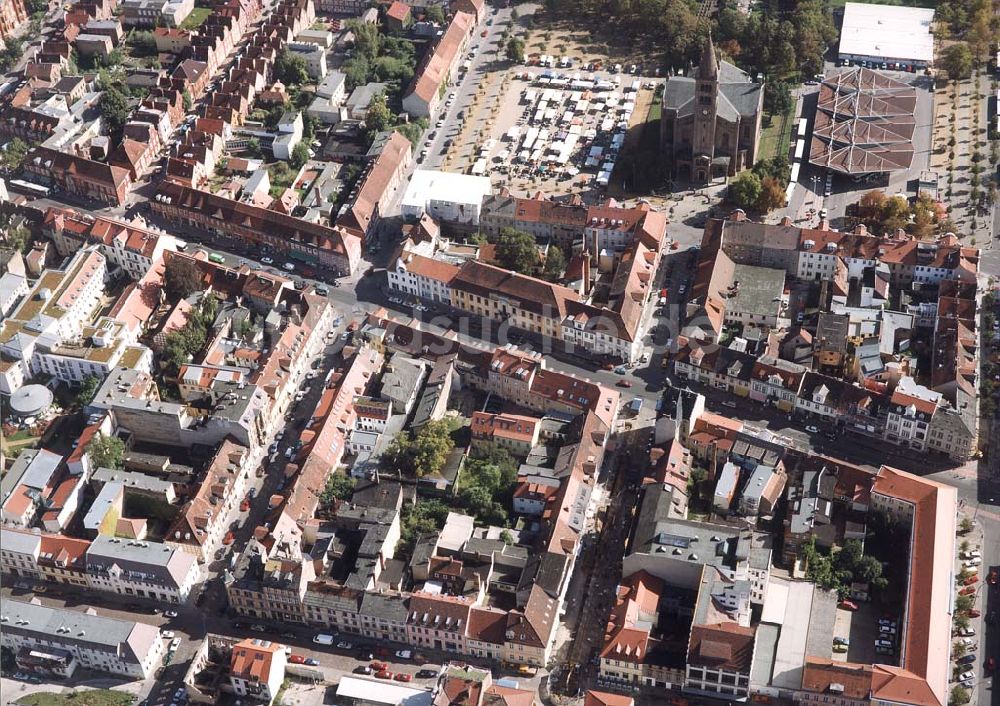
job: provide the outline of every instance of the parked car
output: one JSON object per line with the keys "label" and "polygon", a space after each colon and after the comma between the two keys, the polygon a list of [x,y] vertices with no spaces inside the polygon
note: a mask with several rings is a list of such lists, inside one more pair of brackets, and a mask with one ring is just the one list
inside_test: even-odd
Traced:
{"label": "parked car", "polygon": [[267,631],[266,625],[258,624],[253,624],[250,628],[251,631],[258,632],[262,633]]}
{"label": "parked car", "polygon": [[379,672],[388,670],[388,666],[386,663],[379,661],[373,661],[370,665],[371,669],[376,672]]}
{"label": "parked car", "polygon": [[971,670],[962,673],[958,676],[959,681],[964,681],[976,678],[975,677],[975,673]]}
{"label": "parked car", "polygon": [[968,611],[968,617],[973,618],[977,618],[981,616],[981,612],[978,610],[973,609]]}
{"label": "parked car", "polygon": [[858,605],[852,601],[848,599],[844,599],[839,602],[839,607],[850,611],[854,611],[858,610]]}
{"label": "parked car", "polygon": [[984,666],[985,670],[992,673],[996,667],[996,662],[995,658],[991,656],[991,657],[987,658],[986,662]]}
{"label": "parked car", "polygon": [[813,425],[807,425],[805,428],[806,431],[810,433],[819,433],[819,428]]}
{"label": "parked car", "polygon": [[956,631],[959,636],[966,637],[972,637],[976,635],[975,629],[970,626],[966,627],[960,628]]}
{"label": "parked car", "polygon": [[429,678],[433,678],[439,675],[436,670],[428,669],[420,669],[416,674],[416,678],[420,679]]}
{"label": "parked car", "polygon": [[314,658],[309,657],[311,658],[306,658],[304,663],[308,666],[317,666],[319,665],[319,661]]}
{"label": "parked car", "polygon": [[273,265],[274,261],[272,258],[268,257],[264,256],[266,257],[261,257],[261,262],[266,265]]}
{"label": "parked car", "polygon": [[411,659],[413,655],[412,650],[400,650],[395,652],[395,656],[400,659],[407,660]]}
{"label": "parked car", "polygon": [[170,630],[166,631],[162,631],[161,636],[165,639],[172,639],[176,636],[174,631],[168,631]]}
{"label": "parked car", "polygon": [[850,641],[849,638],[839,637],[833,637],[833,643],[836,644],[850,645]]}
{"label": "parked car", "polygon": [[961,657],[956,660],[958,664],[974,664],[977,660],[977,654],[968,654]]}
{"label": "parked car", "polygon": [[168,618],[174,618],[178,617],[178,613],[176,611],[170,610],[166,610],[163,615]]}
{"label": "parked car", "polygon": [[975,595],[976,591],[975,587],[971,586],[962,589],[959,593],[961,595]]}
{"label": "parked car", "polygon": [[370,675],[373,671],[371,667],[367,665],[360,665],[353,670],[353,673],[360,674]]}
{"label": "parked car", "polygon": [[393,672],[386,670],[378,672],[374,675],[376,679],[389,680],[393,679]]}
{"label": "parked car", "polygon": [[971,586],[978,582],[978,574],[973,574],[965,579],[962,583],[966,586]]}
{"label": "parked car", "polygon": [[171,652],[176,651],[179,647],[181,643],[181,639],[174,637],[169,644],[168,649]]}
{"label": "parked car", "polygon": [[394,678],[396,681],[403,682],[409,682],[412,680],[412,676],[407,673],[397,673]]}
{"label": "parked car", "polygon": [[632,383],[628,380],[622,379],[617,382],[616,385],[617,386],[625,388],[630,388],[632,387]]}
{"label": "parked car", "polygon": [[305,656],[293,654],[289,656],[288,661],[293,664],[303,664],[305,661]]}
{"label": "parked car", "polygon": [[339,649],[348,650],[353,649],[353,644],[349,642],[345,641],[341,641],[336,644],[336,647]]}
{"label": "parked car", "polygon": [[223,540],[223,545],[231,545],[235,541],[235,537],[234,533],[230,530],[225,536]]}

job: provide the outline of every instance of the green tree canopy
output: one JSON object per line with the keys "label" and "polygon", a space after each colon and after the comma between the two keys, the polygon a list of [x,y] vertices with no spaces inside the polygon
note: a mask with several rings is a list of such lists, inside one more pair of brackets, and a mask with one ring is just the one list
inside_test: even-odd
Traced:
{"label": "green tree canopy", "polygon": [[448,456],[454,448],[454,442],[451,436],[451,429],[447,420],[435,420],[425,425],[412,435],[400,434],[395,437],[381,458],[381,464],[384,469],[404,476],[419,477],[438,472],[443,468]]}
{"label": "green tree canopy", "polygon": [[762,184],[760,178],[750,170],[742,173],[733,180],[729,186],[729,197],[736,205],[745,210],[756,210],[762,191]]}
{"label": "green tree canopy", "polygon": [[509,61],[516,63],[521,63],[524,61],[525,49],[525,42],[521,38],[512,36],[507,42],[506,47],[506,56]]}
{"label": "green tree canopy", "polygon": [[382,92],[373,97],[369,106],[368,111],[365,117],[365,128],[369,136],[373,136],[377,133],[387,129],[391,126],[393,120],[393,116],[387,105],[386,97]]}
{"label": "green tree canopy", "polygon": [[543,270],[545,278],[551,281],[556,281],[561,277],[566,268],[567,262],[562,249],[555,245],[550,245],[547,251]]}
{"label": "green tree canopy", "polygon": [[786,197],[785,190],[775,178],[768,176],[762,179],[760,196],[757,201],[756,207],[759,212],[766,214],[773,210],[784,206]]}
{"label": "green tree canopy", "polygon": [[10,173],[15,173],[20,170],[26,157],[29,147],[27,143],[20,138],[16,137],[8,142],[4,150],[0,154],[0,165]]}
{"label": "green tree canopy", "polygon": [[288,86],[305,84],[309,80],[305,59],[300,55],[287,49],[281,51],[276,58],[274,66],[274,75],[283,83]]}
{"label": "green tree canopy", "polygon": [[441,5],[429,5],[425,10],[425,20],[439,24],[443,24],[446,20],[444,11]]}
{"label": "green tree canopy", "polygon": [[354,50],[356,55],[365,56],[370,62],[379,56],[382,38],[377,24],[362,22],[356,19],[347,21],[347,26],[352,32],[354,36]]}
{"label": "green tree canopy", "polygon": [[197,264],[194,260],[186,257],[171,257],[167,261],[164,273],[164,290],[169,300],[174,301],[185,298],[194,292],[202,289],[202,276]]}
{"label": "green tree canopy", "polygon": [[129,120],[131,112],[127,96],[116,84],[103,89],[99,101],[99,106],[103,120],[114,142],[119,140],[125,123]]}
{"label": "green tree canopy", "polygon": [[95,467],[101,467],[113,469],[122,469],[125,449],[124,443],[116,436],[108,436],[98,433],[92,439],[86,449],[91,461]]}
{"label": "green tree canopy", "polygon": [[951,80],[962,80],[970,77],[972,72],[974,58],[971,50],[968,44],[964,42],[959,42],[949,46],[945,49],[941,60],[941,64]]}
{"label": "green tree canopy", "polygon": [[85,377],[82,381],[75,400],[78,405],[84,406],[92,402],[101,384],[101,380],[96,375],[90,374]]}
{"label": "green tree canopy", "polygon": [[336,500],[346,500],[350,498],[353,492],[355,485],[355,479],[344,473],[333,470],[327,478],[326,486],[320,496],[320,502],[325,506],[329,506]]}
{"label": "green tree canopy", "polygon": [[764,110],[768,113],[774,115],[783,114],[789,111],[794,104],[791,94],[789,84],[783,81],[775,81],[764,85]]}
{"label": "green tree canopy", "polygon": [[299,170],[310,158],[308,145],[304,142],[299,142],[293,149],[290,156],[290,163],[293,169]]}
{"label": "green tree canopy", "polygon": [[499,233],[496,244],[496,255],[501,267],[528,275],[533,275],[537,272],[539,264],[539,253],[534,237],[530,234],[511,228],[503,228]]}

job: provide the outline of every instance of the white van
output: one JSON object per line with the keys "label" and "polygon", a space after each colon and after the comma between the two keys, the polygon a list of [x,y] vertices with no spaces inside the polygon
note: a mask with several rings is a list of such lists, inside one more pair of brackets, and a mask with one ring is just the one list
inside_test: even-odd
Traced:
{"label": "white van", "polygon": [[333,644],[334,640],[333,636],[326,634],[317,634],[313,639],[314,643],[328,646]]}

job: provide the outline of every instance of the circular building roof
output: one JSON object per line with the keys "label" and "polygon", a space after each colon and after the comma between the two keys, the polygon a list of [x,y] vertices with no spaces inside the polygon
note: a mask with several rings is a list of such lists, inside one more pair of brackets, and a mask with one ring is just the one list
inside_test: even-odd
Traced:
{"label": "circular building roof", "polygon": [[11,394],[10,401],[10,407],[13,413],[22,417],[36,416],[49,407],[53,401],[53,394],[45,385],[35,384],[31,384],[20,387]]}

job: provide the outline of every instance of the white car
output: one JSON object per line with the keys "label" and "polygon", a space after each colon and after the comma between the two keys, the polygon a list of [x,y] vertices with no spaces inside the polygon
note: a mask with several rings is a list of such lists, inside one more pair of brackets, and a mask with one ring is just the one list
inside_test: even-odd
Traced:
{"label": "white car", "polygon": [[287,262],[283,263],[282,268],[289,272],[293,272],[295,270],[295,266],[291,263],[290,262]]}
{"label": "white car", "polygon": [[169,651],[175,651],[180,646],[181,642],[180,638],[175,637],[171,641],[168,647]]}
{"label": "white car", "polygon": [[395,656],[400,659],[408,660],[412,658],[412,650],[400,650],[395,652]]}
{"label": "white car", "polygon": [[958,635],[968,638],[975,636],[976,632],[974,628],[970,627],[966,627],[958,629]]}
{"label": "white car", "polygon": [[959,675],[958,680],[963,681],[970,680],[975,678],[975,674],[971,669]]}
{"label": "white car", "polygon": [[806,431],[810,433],[819,433],[820,429],[815,426],[811,425],[807,425],[805,428]]}
{"label": "white car", "polygon": [[271,258],[266,256],[261,258],[261,262],[264,264],[268,265],[272,265],[275,261]]}
{"label": "white car", "polygon": [[338,649],[348,650],[353,649],[353,644],[346,641],[342,641],[335,644]]}
{"label": "white car", "polygon": [[178,617],[178,613],[176,611],[170,610],[166,610],[163,615],[168,618],[174,618]]}
{"label": "white car", "polygon": [[175,632],[173,631],[162,631],[161,636],[165,639],[171,639],[175,638]]}

